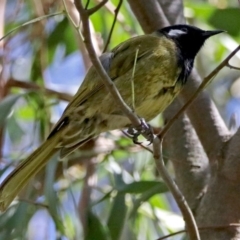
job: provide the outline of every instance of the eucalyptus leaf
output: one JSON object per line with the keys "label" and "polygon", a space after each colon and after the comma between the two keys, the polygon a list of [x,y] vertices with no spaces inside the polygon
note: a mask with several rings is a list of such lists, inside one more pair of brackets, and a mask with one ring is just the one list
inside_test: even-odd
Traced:
{"label": "eucalyptus leaf", "polygon": [[168,191],[167,187],[160,184],[154,186],[145,192],[138,198],[134,201],[132,211],[131,209],[130,218],[131,218],[135,217],[138,209],[141,205],[142,203],[146,202],[152,197],[157,194],[166,192]]}
{"label": "eucalyptus leaf", "polygon": [[95,240],[93,239],[102,240],[107,240],[109,239],[106,228],[103,226],[101,221],[95,214],[90,211],[88,211],[87,220],[88,218],[88,230],[87,235],[85,239],[86,240]]}
{"label": "eucalyptus leaf", "polygon": [[59,207],[59,203],[58,199],[57,194],[53,187],[54,186],[55,178],[55,174],[58,162],[55,156],[51,161],[49,161],[46,167],[46,170],[44,190],[46,198],[49,208],[49,212],[53,219],[59,232],[61,232],[64,236],[65,232],[64,227],[62,222],[61,215],[60,215],[58,207]]}
{"label": "eucalyptus leaf", "polygon": [[153,188],[154,188],[158,189],[158,193],[163,193],[169,190],[167,188],[165,184],[165,183],[157,181],[138,181],[140,182],[135,182],[128,184],[125,185],[118,189],[119,192],[125,193],[129,193],[136,194],[143,193]]}
{"label": "eucalyptus leaf", "polygon": [[19,124],[15,116],[13,116],[15,115],[11,116],[8,120],[7,128],[9,135],[10,138],[13,143],[18,143],[21,139],[24,134],[24,132],[20,125]]}
{"label": "eucalyptus leaf", "polygon": [[2,126],[5,122],[11,112],[12,108],[19,98],[23,96],[23,94],[17,94],[19,95],[15,94],[17,95],[10,95],[4,98],[0,103],[0,126]]}
{"label": "eucalyptus leaf", "polygon": [[109,229],[111,237],[112,240],[116,240],[120,239],[124,224],[127,211],[127,208],[125,204],[125,194],[121,193],[117,193],[116,198],[115,196],[113,204],[108,220],[107,225]]}
{"label": "eucalyptus leaf", "polygon": [[[209,23],[215,27],[213,28],[225,30],[226,31],[230,34],[234,36],[238,36],[240,32],[239,24],[240,20],[239,8],[229,8],[225,9],[215,9],[209,20]],[[223,20],[224,18],[224,22]]]}

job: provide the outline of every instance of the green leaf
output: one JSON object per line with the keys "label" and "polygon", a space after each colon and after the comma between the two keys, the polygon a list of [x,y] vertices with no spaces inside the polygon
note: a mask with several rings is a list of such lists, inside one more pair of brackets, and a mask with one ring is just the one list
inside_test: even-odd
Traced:
{"label": "green leaf", "polygon": [[0,41],[1,41],[8,36],[17,30],[25,26],[30,25],[34,23],[38,22],[44,19],[58,15],[60,15],[64,13],[62,12],[59,12],[55,13],[47,15],[41,16],[37,18],[31,20],[27,22],[23,23],[20,25],[16,27],[11,30],[1,38],[0,37]]}
{"label": "green leaf", "polygon": [[111,190],[108,192],[102,197],[98,200],[92,203],[91,205],[93,208],[93,206],[98,204],[104,201],[105,201],[105,200],[110,198],[113,191],[114,190]]}
{"label": "green leaf", "polygon": [[156,194],[164,193],[168,191],[168,190],[165,184],[164,185],[160,184],[154,186],[147,191],[142,194],[138,199],[134,201],[133,208],[131,211],[131,213],[129,214],[131,218],[135,217],[136,214],[138,209],[141,205],[143,203],[147,201]]}
{"label": "green leaf", "polygon": [[74,239],[75,233],[76,235],[75,231],[75,227],[73,222],[73,218],[70,214],[66,214],[64,218],[64,222],[65,232],[66,237],[68,237],[68,239]]}
{"label": "green leaf", "polygon": [[117,190],[124,188],[126,184],[123,179],[122,173],[116,173],[115,171],[114,175],[114,179],[115,185],[114,189]]}
{"label": "green leaf", "polygon": [[185,7],[189,8],[193,11],[194,15],[194,17],[201,18],[205,21],[210,17],[213,12],[214,12],[215,8],[209,5],[210,4],[200,3],[196,3],[198,4],[190,2],[185,4]]}
{"label": "green leaf", "polygon": [[59,232],[61,232],[64,236],[65,232],[64,227],[62,221],[58,208],[59,204],[58,198],[56,192],[53,187],[54,186],[55,178],[55,174],[58,162],[55,156],[47,165],[46,168],[45,182],[44,187],[44,191],[49,208],[49,212],[53,219]]}
{"label": "green leaf", "polygon": [[[0,229],[2,229],[6,230],[6,235],[7,237],[2,239],[24,239],[26,232],[27,224],[29,221],[32,215],[31,207],[28,203],[24,202],[19,202],[19,204],[13,206],[9,206],[11,207],[7,209],[7,211],[2,214],[0,220]],[[4,232],[1,233],[4,234]]]}
{"label": "green leaf", "polygon": [[112,240],[116,240],[120,239],[124,224],[127,211],[127,208],[125,204],[125,194],[119,192],[114,199],[113,205],[108,219],[107,226],[108,226],[111,237]]}
{"label": "green leaf", "polygon": [[124,137],[121,138],[117,141],[120,146],[124,147],[133,145],[133,143],[132,139]]}
{"label": "green leaf", "polygon": [[5,122],[11,112],[13,106],[17,101],[19,98],[23,96],[23,94],[20,94],[16,95],[10,95],[4,98],[0,103],[0,113],[1,111],[0,118],[0,126],[2,126]]}
{"label": "green leaf", "polygon": [[94,214],[90,211],[88,211],[87,220],[88,218],[88,232],[86,237],[85,240],[95,240],[93,239],[102,240],[108,240],[109,238],[106,230],[102,224],[100,219]]}
{"label": "green leaf", "polygon": [[33,107],[29,105],[24,105],[26,106],[23,106],[20,108],[16,110],[17,117],[18,117],[24,120],[33,120],[36,115]]}
{"label": "green leaf", "polygon": [[126,153],[126,151],[117,149],[118,150],[114,150],[112,153],[113,156],[115,160],[121,160],[125,158],[128,158],[129,155],[127,151]]}
{"label": "green leaf", "polygon": [[118,188],[117,190],[122,193],[128,193],[137,194],[145,192],[151,189],[156,187],[158,189],[158,193],[163,193],[169,190],[167,188],[165,184],[165,183],[157,181],[140,181],[138,182],[134,182],[121,187],[122,188]]}
{"label": "green leaf", "polygon": [[56,27],[50,35],[48,39],[49,57],[50,62],[52,62],[54,55],[56,49],[59,44],[63,44],[66,49],[65,50],[65,55],[68,55],[78,49],[77,43],[75,39],[73,39],[74,35],[75,37],[76,35],[73,28],[66,17],[56,26]]}
{"label": "green leaf", "polygon": [[227,8],[225,9],[216,9],[211,16],[209,20],[209,23],[214,26],[214,28],[225,30],[230,34],[234,36],[235,36],[239,35],[240,31],[239,25],[240,19],[240,15],[239,8]]}
{"label": "green leaf", "polygon": [[18,123],[15,116],[14,115],[12,116],[8,119],[7,128],[9,135],[10,138],[13,143],[19,143],[19,142],[24,134],[24,132],[21,127]]}

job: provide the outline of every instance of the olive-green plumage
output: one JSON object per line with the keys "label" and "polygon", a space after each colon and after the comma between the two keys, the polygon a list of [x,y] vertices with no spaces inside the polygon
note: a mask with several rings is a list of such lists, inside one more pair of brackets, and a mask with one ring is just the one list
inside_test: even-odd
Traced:
{"label": "olive-green plumage", "polygon": [[[130,106],[134,106],[134,110],[138,116],[148,121],[164,110],[173,100],[181,89],[191,71],[194,58],[206,39],[211,36],[220,32],[214,31],[205,36],[206,32],[197,28],[185,25],[177,25],[160,30],[154,35],[145,35],[136,37],[122,43],[113,49],[111,52],[103,54],[100,59],[106,71],[114,82],[125,102]],[[63,157],[73,151],[89,139],[103,132],[115,129],[121,129],[130,126],[130,121],[121,111],[115,103],[112,95],[108,92],[93,66],[88,72],[82,84],[60,119],[46,141],[25,160],[18,165],[15,169],[4,181],[0,187],[0,209],[4,211],[23,187],[24,187],[31,177],[41,170],[46,163],[56,151],[60,150],[60,156]],[[197,43],[190,47],[189,52],[187,47],[180,48],[187,43],[187,41],[191,42],[191,37],[197,38]],[[133,91],[132,86],[134,86],[134,95],[135,103],[132,102]]]}
{"label": "olive-green plumage", "polygon": [[[104,54],[101,58],[102,62],[111,59],[111,65],[105,67],[110,77],[114,82],[125,102],[130,106],[135,106],[135,112],[147,121],[151,120],[160,112],[164,110],[170,103],[181,88],[181,84],[176,82],[180,71],[177,66],[176,47],[173,42],[164,37],[160,38],[149,35],[144,35],[127,41],[114,48],[111,53]],[[108,92],[94,68],[91,68],[87,74],[83,83],[72,101],[66,109],[59,123],[67,116],[69,123],[63,130],[62,144],[63,148],[72,146],[85,139],[91,136],[97,135],[105,131],[127,127],[130,123],[129,119],[125,116],[114,102],[112,95]],[[132,103],[132,93],[131,81],[136,52],[138,52],[133,81],[134,88],[135,102]],[[171,66],[171,71],[166,70]],[[76,124],[75,128],[71,123]],[[165,93],[162,92],[164,88]]]}

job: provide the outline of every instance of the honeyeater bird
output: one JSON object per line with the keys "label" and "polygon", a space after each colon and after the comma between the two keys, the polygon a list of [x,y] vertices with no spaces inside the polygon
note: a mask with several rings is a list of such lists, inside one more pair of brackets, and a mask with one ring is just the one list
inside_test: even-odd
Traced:
{"label": "honeyeater bird", "polygon": [[[218,30],[212,31],[205,31],[193,26],[185,25],[176,25],[163,28],[151,34],[134,37],[120,44],[111,51],[100,56],[100,60],[104,68],[114,83],[126,103],[130,106],[134,106],[134,111],[139,117],[149,121],[164,110],[174,99],[183,87],[193,67],[195,56],[203,45],[206,39],[223,31]],[[129,127],[131,123],[118,107],[113,98],[103,83],[94,67],[91,67],[88,72],[82,84],[48,137],[42,145],[37,149],[25,160],[20,163],[6,178],[0,186],[0,210],[5,210],[28,181],[32,177],[43,168],[56,151],[60,150],[60,156],[63,157],[78,148],[80,145],[103,132],[116,129],[123,129]],[[132,102],[134,93],[134,103]]]}

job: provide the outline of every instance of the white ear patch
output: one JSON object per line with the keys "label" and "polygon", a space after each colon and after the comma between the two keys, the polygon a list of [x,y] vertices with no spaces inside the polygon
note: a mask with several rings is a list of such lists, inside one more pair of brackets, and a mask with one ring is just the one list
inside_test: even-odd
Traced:
{"label": "white ear patch", "polygon": [[186,31],[183,31],[179,29],[171,29],[168,34],[170,36],[176,36],[174,37],[181,35],[186,34]]}

